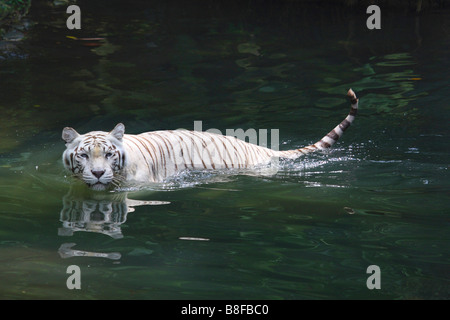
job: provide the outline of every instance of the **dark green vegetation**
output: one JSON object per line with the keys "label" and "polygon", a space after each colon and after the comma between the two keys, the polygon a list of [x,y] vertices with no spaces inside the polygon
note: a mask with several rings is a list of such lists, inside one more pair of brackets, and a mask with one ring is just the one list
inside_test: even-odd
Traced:
{"label": "dark green vegetation", "polygon": [[9,24],[13,22],[17,22],[19,20],[28,13],[28,11],[31,5],[31,0],[2,0],[0,3],[0,26],[4,24]]}

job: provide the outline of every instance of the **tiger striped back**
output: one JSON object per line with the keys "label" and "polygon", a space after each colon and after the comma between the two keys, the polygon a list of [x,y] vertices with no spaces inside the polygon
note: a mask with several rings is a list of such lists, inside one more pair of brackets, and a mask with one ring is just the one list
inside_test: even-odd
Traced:
{"label": "tiger striped back", "polygon": [[[137,156],[139,162],[145,163],[149,181],[161,181],[177,172],[187,169],[209,169],[213,170],[224,169],[244,169],[269,162],[271,158],[277,156],[277,152],[267,148],[248,143],[235,137],[222,135],[206,132],[201,132],[185,130],[168,130],[143,133],[138,135],[125,135],[123,141],[127,154],[133,154]],[[142,176],[143,172],[138,173],[130,172],[134,176]]]}

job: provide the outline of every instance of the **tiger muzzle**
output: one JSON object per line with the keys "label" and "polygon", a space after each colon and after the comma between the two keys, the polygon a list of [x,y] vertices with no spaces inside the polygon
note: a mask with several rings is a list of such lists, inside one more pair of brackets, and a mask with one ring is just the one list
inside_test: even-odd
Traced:
{"label": "tiger muzzle", "polygon": [[103,175],[105,172],[105,170],[91,170],[91,173],[98,179],[100,179]]}

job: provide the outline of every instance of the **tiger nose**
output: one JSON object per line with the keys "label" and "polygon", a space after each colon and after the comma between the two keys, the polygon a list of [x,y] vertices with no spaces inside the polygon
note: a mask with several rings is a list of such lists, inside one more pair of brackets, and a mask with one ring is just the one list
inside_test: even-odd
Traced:
{"label": "tiger nose", "polygon": [[92,174],[99,179],[105,172],[105,170],[91,170]]}

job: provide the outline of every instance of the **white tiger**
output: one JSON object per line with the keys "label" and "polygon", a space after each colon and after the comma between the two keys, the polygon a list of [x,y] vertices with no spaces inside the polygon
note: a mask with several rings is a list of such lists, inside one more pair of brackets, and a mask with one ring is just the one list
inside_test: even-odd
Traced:
{"label": "white tiger", "polygon": [[63,163],[65,167],[94,190],[104,190],[112,186],[117,186],[123,183],[137,183],[160,182],[180,171],[187,169],[224,169],[228,168],[243,169],[270,163],[273,157],[290,158],[296,158],[311,152],[328,148],[338,140],[354,120],[358,107],[358,100],[354,92],[350,89],[347,94],[351,102],[351,110],[347,117],[337,126],[319,141],[309,146],[295,150],[277,151],[240,140],[234,137],[205,132],[182,130],[173,130],[148,132],[136,135],[125,134],[125,126],[120,122],[111,132],[94,131],[81,135],[69,127],[63,128],[62,137],[66,144],[66,149],[63,154]]}

